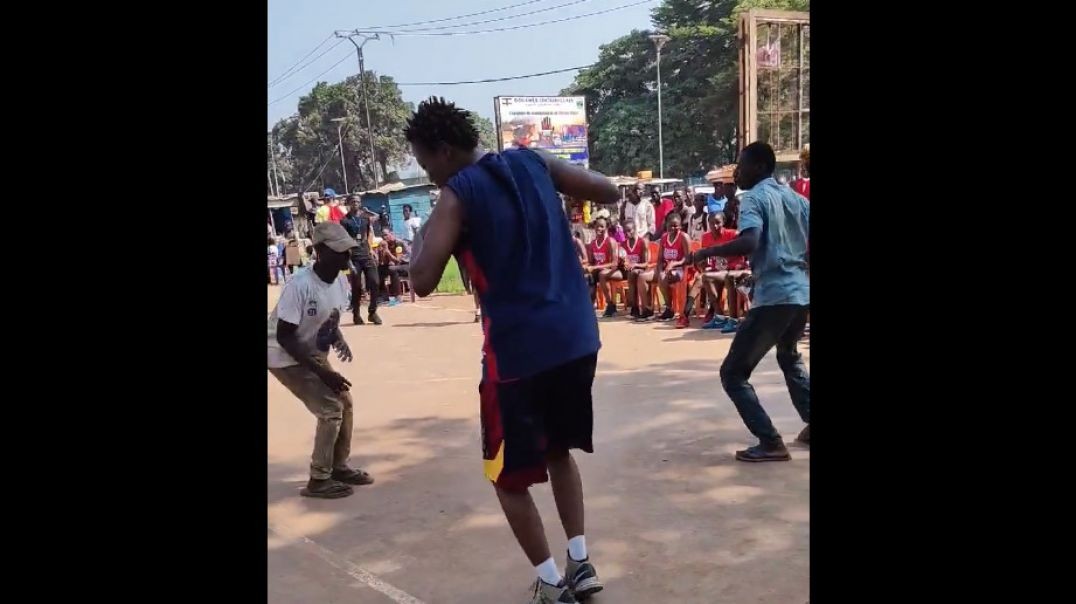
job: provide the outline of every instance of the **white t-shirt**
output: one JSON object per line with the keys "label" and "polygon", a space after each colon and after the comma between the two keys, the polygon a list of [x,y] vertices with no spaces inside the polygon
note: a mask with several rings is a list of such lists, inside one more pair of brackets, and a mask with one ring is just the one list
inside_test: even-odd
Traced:
{"label": "white t-shirt", "polygon": [[299,364],[277,343],[276,330],[278,319],[298,325],[296,336],[302,345],[314,348],[327,356],[342,315],[346,311],[348,287],[342,274],[332,284],[324,282],[311,268],[304,268],[297,271],[291,280],[285,285],[277,304],[268,319],[268,368],[281,368]]}
{"label": "white t-shirt", "polygon": [[656,231],[655,211],[652,203],[645,199],[641,199],[638,205],[634,205],[630,201],[626,201],[624,205],[624,216],[626,220],[633,220],[636,227],[636,233],[640,236],[647,234],[654,235]]}
{"label": "white t-shirt", "polygon": [[405,221],[406,237],[406,241],[414,241],[416,234],[421,227],[421,220],[418,216],[412,215],[413,216]]}
{"label": "white t-shirt", "polygon": [[269,267],[274,267],[278,266],[279,262],[279,248],[274,244],[269,245],[267,250],[268,254],[268,263]]}

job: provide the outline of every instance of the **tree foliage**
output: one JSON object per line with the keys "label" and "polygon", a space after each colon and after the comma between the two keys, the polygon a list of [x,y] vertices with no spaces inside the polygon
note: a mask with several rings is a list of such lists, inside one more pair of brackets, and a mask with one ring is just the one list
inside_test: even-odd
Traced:
{"label": "tree foliage", "polygon": [[409,148],[401,132],[414,106],[403,101],[401,93],[393,78],[366,71],[366,84],[376,157],[371,161],[370,141],[364,105],[357,75],[335,84],[320,82],[306,95],[299,99],[297,115],[282,120],[273,127],[272,135],[277,143],[277,168],[279,173],[282,161],[287,165],[288,192],[294,192],[300,185],[306,190],[318,190],[325,187],[333,187],[339,192],[344,192],[344,179],[338,154],[338,123],[332,119],[343,118],[342,127],[340,131],[349,187],[353,190],[366,190],[374,187],[373,169],[376,163],[382,185],[389,166],[405,160]]}
{"label": "tree foliage", "polygon": [[[702,173],[715,164],[733,163],[736,159],[738,115],[738,20],[741,13],[751,8],[809,11],[809,0],[666,0],[651,13],[654,26],[671,38],[662,49],[662,119],[666,176],[685,176]],[[586,95],[592,167],[607,174],[628,174],[647,169],[658,172],[656,52],[649,35],[655,32],[635,30],[601,47],[597,64],[580,72],[563,94]]]}

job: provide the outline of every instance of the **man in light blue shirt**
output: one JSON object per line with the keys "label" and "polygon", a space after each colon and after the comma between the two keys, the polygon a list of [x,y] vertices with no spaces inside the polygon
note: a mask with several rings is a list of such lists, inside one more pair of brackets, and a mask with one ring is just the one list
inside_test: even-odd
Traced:
{"label": "man in light blue shirt", "polygon": [[771,348],[776,346],[778,363],[784,375],[793,404],[804,422],[808,424],[796,439],[803,444],[809,445],[810,379],[797,348],[798,341],[803,335],[809,312],[808,249],[809,203],[791,188],[780,184],[773,178],[776,161],[773,149],[765,143],[757,142],[743,148],[734,177],[738,186],[746,191],[741,197],[738,238],[726,244],[707,248],[693,254],[685,263],[692,264],[713,256],[733,256],[749,254],[754,283],[751,309],[739,328],[720,371],[722,385],[736,407],[747,427],[760,441],[758,445],[735,453],[740,461],[788,461],[790,456],[781,436],[774,427],[748,380],[753,370]]}

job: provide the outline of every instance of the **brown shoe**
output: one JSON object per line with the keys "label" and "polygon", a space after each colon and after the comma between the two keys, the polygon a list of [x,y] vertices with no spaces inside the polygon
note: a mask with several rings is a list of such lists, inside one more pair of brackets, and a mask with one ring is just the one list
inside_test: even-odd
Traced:
{"label": "brown shoe", "polygon": [[359,486],[373,484],[375,480],[366,471],[347,468],[337,469],[332,471],[331,478],[336,481],[347,484]]}
{"label": "brown shoe", "polygon": [[310,479],[306,487],[302,488],[299,494],[305,497],[332,499],[346,497],[353,494],[352,487],[332,479]]}
{"label": "brown shoe", "polygon": [[796,439],[796,442],[809,447],[809,423],[799,434]]}

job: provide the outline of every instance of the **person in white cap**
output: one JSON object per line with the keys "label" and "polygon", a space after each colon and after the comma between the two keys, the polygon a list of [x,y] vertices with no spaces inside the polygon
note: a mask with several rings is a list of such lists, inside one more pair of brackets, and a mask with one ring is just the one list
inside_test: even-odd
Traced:
{"label": "person in white cap", "polygon": [[328,358],[330,350],[334,350],[341,361],[351,362],[352,354],[339,328],[341,314],[347,310],[347,285],[340,273],[347,268],[351,249],[360,244],[340,224],[325,222],[314,228],[313,244],[317,259],[311,269],[299,271],[285,286],[268,322],[268,366],[270,373],[307,406],[318,419],[308,485],[300,492],[304,497],[339,498],[352,494],[352,485],[372,484],[373,480],[367,472],[349,468],[347,464],[351,446],[353,407],[349,390],[351,383],[331,367]]}

